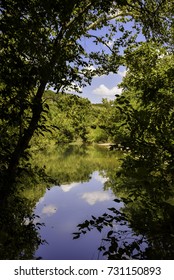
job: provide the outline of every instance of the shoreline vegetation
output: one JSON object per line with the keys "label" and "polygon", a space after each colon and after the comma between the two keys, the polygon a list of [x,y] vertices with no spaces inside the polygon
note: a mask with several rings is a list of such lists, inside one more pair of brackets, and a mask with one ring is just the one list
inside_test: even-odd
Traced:
{"label": "shoreline vegetation", "polygon": [[44,95],[46,104],[49,109],[49,114],[45,113],[43,115],[43,120],[40,121],[43,128],[42,133],[38,136],[36,133],[32,140],[32,150],[44,150],[47,146],[68,145],[66,144],[75,145],[97,145],[102,147],[106,147],[111,150],[128,151],[129,149],[129,145],[123,141],[127,136],[127,132],[122,124],[124,120],[124,116],[117,107],[117,99],[110,101],[104,98],[101,103],[92,104],[87,98],[78,96],[74,94],[65,93],[63,94],[57,94],[51,90],[47,90]]}
{"label": "shoreline vegetation", "polygon": [[[112,190],[124,205],[124,212],[118,213],[117,206],[110,208],[114,215],[113,219],[105,213],[101,217],[85,222],[79,230],[83,233],[95,227],[100,233],[105,226],[112,226],[107,235],[107,243],[110,242],[109,250],[105,251],[104,245],[99,248],[108,259],[124,259],[126,254],[132,258],[149,259],[165,259],[174,258],[174,203],[174,176],[174,16],[174,0],[156,0],[115,1],[105,0],[80,0],[29,1],[8,0],[2,1],[1,14],[1,49],[0,56],[2,62],[0,88],[0,247],[0,257],[8,258],[8,250],[12,259],[32,259],[33,253],[42,242],[38,235],[41,224],[36,222],[32,211],[42,190],[64,182],[70,183],[77,179],[81,182],[89,179],[93,167],[102,172],[104,166],[109,180],[104,187]],[[120,247],[119,237],[123,238],[123,232],[118,236],[114,230],[116,223],[129,221],[130,228],[147,239],[147,250],[141,251],[141,242],[125,243]],[[89,98],[105,96],[101,104],[92,104],[89,99],[78,96],[88,84],[92,86]],[[33,191],[31,200],[21,198],[21,191],[31,187]],[[109,85],[105,79],[93,83],[93,79],[105,77],[112,79]],[[106,163],[112,160],[112,154],[115,162],[115,169]],[[120,75],[121,83],[117,85],[118,79]],[[111,102],[106,98],[115,98]],[[62,175],[67,170],[65,179]],[[70,215],[73,221],[73,214],[71,210]],[[75,142],[79,147],[72,146]],[[25,224],[26,219],[30,222]]]}
{"label": "shoreline vegetation", "polygon": [[96,144],[107,147],[112,146],[117,144],[114,143],[119,143],[119,139],[112,135],[113,125],[110,117],[120,118],[120,114],[118,110],[113,107],[114,102],[103,98],[102,103],[97,104],[93,104],[86,98],[80,97],[74,94],[70,94],[66,93],[62,95],[56,93],[50,90],[45,92],[46,105],[49,109],[49,114],[45,113],[43,115],[43,120],[41,120],[41,124],[43,128],[42,133],[38,136],[36,133],[32,140],[32,146],[35,146],[43,148],[48,145],[71,144],[75,143],[76,145],[80,144]]}

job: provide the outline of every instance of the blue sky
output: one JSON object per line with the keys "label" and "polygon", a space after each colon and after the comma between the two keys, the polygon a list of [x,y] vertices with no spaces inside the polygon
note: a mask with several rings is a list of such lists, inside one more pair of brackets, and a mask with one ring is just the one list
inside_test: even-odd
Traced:
{"label": "blue sky", "polygon": [[[118,88],[118,85],[122,80],[126,73],[126,68],[122,66],[120,66],[118,71],[116,75],[112,73],[108,75],[99,76],[95,76],[92,81],[91,85],[87,85],[86,87],[82,89],[82,94],[79,95],[86,98],[87,98],[93,103],[101,103],[103,98],[107,98],[109,100],[114,100],[116,94],[121,94],[121,90],[122,89]],[[91,39],[87,39],[85,38],[82,44],[83,44],[87,52],[94,51],[99,51],[103,50],[107,53],[109,52],[108,51],[107,47],[102,44],[99,43],[98,45],[94,44]],[[132,21],[124,24],[123,25],[125,29],[126,30],[131,31],[133,35],[137,32],[134,28],[134,22]],[[122,37],[123,33],[119,31],[119,28],[118,30],[113,38],[113,40],[108,42],[110,46],[113,46],[115,40],[116,40],[121,37]],[[95,31],[91,31],[90,34],[99,35],[99,36],[104,35],[107,31],[107,27],[105,27],[101,30]],[[143,41],[145,40],[144,36],[140,33],[137,38],[136,41]],[[119,51],[121,55],[124,51],[122,47],[121,47]],[[92,66],[95,70],[95,66],[96,65]],[[119,22],[118,24],[117,22],[117,28],[118,26]]]}
{"label": "blue sky", "polygon": [[[97,76],[94,77],[92,81],[91,85],[88,85],[82,89],[82,94],[77,94],[82,97],[87,98],[93,103],[101,103],[103,98],[107,98],[109,100],[114,100],[116,94],[121,94],[121,90],[122,89],[118,88],[118,85],[122,80],[126,73],[126,68],[122,66],[120,66],[118,71],[117,74],[110,73],[109,75]],[[90,53],[92,51],[100,51],[104,50],[107,54],[108,53],[110,52],[106,46],[100,43],[96,45],[93,41],[93,39],[91,38],[87,38],[83,37],[81,42],[86,51]],[[114,36],[113,35],[113,40],[108,42],[108,46],[112,47],[114,43],[117,39],[122,37],[123,33],[119,30],[119,23],[114,23],[116,24],[118,29]],[[89,34],[101,36],[105,37],[105,38],[107,42],[107,36],[106,38],[104,34],[108,32],[107,27],[105,27],[100,30],[95,30],[97,31],[92,30]],[[134,28],[134,22],[132,21],[130,22],[122,23],[125,29],[126,30],[131,31],[133,35],[137,32]],[[140,42],[145,40],[144,36],[140,33],[137,38],[136,40]],[[120,54],[123,54],[124,51],[122,47],[121,47],[119,51]],[[94,66],[89,66],[93,70],[95,69],[96,65],[92,65]],[[76,92],[71,92],[74,93]]]}
{"label": "blue sky", "polygon": [[118,85],[121,81],[126,72],[124,67],[120,67],[118,73],[119,74],[114,74],[104,75],[100,77],[94,77],[92,82],[90,86],[86,86],[83,90],[82,94],[79,95],[86,98],[87,98],[93,103],[101,103],[103,98],[107,98],[109,100],[114,100],[115,98],[115,94],[119,94],[121,93],[121,89],[118,88]]}
{"label": "blue sky", "polygon": [[[114,100],[116,94],[120,94],[122,90],[118,88],[118,85],[121,81],[126,72],[124,67],[122,66],[121,65],[117,74],[110,73],[109,75],[95,76],[92,81],[91,85],[88,85],[84,88],[83,88],[81,96],[87,98],[93,103],[101,103],[103,98],[107,98],[109,100]],[[96,51],[102,51],[102,50],[106,53],[110,53],[109,49],[104,45],[102,43],[98,43],[97,45],[94,43],[92,38],[84,38],[84,40],[82,44],[87,52]],[[106,42],[108,38],[104,36],[107,32],[108,34],[108,29],[109,28],[105,27],[100,30],[96,30],[96,31],[93,30],[88,33],[90,34],[105,37]],[[108,44],[111,48],[113,45],[115,40],[119,38],[122,34],[122,33],[118,31],[113,38],[113,40],[108,42]],[[124,49],[120,48],[120,53],[122,53]],[[93,65],[94,69],[98,66]]]}

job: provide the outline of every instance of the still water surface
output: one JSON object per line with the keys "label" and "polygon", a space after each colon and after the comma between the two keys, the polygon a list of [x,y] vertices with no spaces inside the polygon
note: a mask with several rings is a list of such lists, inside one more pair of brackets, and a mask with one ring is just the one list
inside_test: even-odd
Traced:
{"label": "still water surface", "polygon": [[[49,190],[45,188],[39,193],[35,209],[35,214],[39,216],[38,221],[46,226],[41,226],[39,231],[41,239],[45,239],[47,243],[40,245],[36,251],[35,257],[45,259],[57,259],[57,260],[76,259],[174,259],[174,198],[173,175],[164,171],[159,172],[159,167],[151,164],[151,160],[148,162],[145,155],[139,159],[128,156],[121,170],[120,167],[123,154],[117,152],[111,151],[104,147],[96,146],[68,146],[58,148],[52,152],[44,155],[43,162],[39,159],[40,164],[46,166],[47,171],[52,178],[56,178],[58,184],[51,186]],[[34,195],[36,198],[36,191]]]}
{"label": "still water surface", "polygon": [[[13,192],[0,206],[0,259],[54,259],[59,260],[76,259],[174,259],[174,177],[172,168],[159,167],[148,155],[136,158],[129,154],[124,159],[122,167],[120,168],[124,155],[101,146],[74,146],[61,146],[38,153],[33,158],[32,171],[28,175],[24,173]],[[43,170],[37,167],[44,167],[49,178],[43,174]]]}
{"label": "still water surface", "polygon": [[113,202],[114,196],[111,191],[103,191],[103,185],[106,180],[107,179],[100,175],[98,171],[96,171],[91,174],[91,178],[89,182],[74,182],[68,185],[54,186],[51,190],[47,191],[44,197],[38,202],[35,213],[41,217],[41,222],[45,223],[45,227],[42,227],[41,233],[42,237],[47,240],[48,244],[40,247],[36,255],[46,259],[98,259],[97,249],[100,245],[100,233],[95,230],[82,238],[77,240],[72,240],[73,236],[72,233],[77,231],[76,226],[87,219],[91,218],[91,214],[98,216],[102,214],[108,207],[115,206]]}
{"label": "still water surface", "polygon": [[[118,158],[121,155],[109,151],[105,148],[101,147],[90,147],[86,148],[70,147],[57,152],[52,159],[49,166],[52,166],[52,171],[55,175],[55,166],[57,166],[58,173],[62,171],[66,177],[63,178],[61,173],[61,179],[62,183],[58,186],[52,186],[50,190],[47,190],[42,198],[38,202],[35,209],[35,214],[40,217],[39,222],[44,223],[44,226],[40,230],[41,237],[47,241],[47,243],[40,246],[36,253],[36,257],[40,257],[43,259],[56,259],[61,260],[72,259],[78,259],[82,260],[89,259],[103,259],[104,257],[98,253],[98,248],[101,244],[101,233],[95,229],[78,239],[73,241],[73,232],[77,232],[77,225],[87,219],[91,219],[91,215],[99,216],[105,212],[108,207],[115,207],[115,202],[112,200],[116,197],[110,189],[104,191],[104,185],[107,181],[107,170],[119,165]],[[106,232],[102,231],[103,238]],[[122,202],[119,207],[123,206]],[[83,160],[83,164],[81,164],[81,160]],[[76,169],[74,171],[74,164]]]}

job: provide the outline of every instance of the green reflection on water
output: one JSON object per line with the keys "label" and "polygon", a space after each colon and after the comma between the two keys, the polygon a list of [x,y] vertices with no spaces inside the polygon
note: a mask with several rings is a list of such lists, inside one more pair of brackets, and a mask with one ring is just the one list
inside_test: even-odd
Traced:
{"label": "green reflection on water", "polygon": [[[79,233],[87,233],[88,229],[97,228],[102,232],[104,228],[107,228],[107,233],[99,250],[109,259],[174,259],[174,253],[174,180],[172,172],[167,171],[163,168],[156,166],[146,158],[136,158],[127,157],[121,169],[120,167],[121,163],[119,159],[124,158],[121,153],[110,151],[105,147],[95,146],[60,146],[55,149],[51,149],[44,152],[38,153],[33,157],[32,165],[45,169],[45,174],[41,169],[33,168],[32,173],[26,173],[22,175],[13,194],[7,198],[5,202],[1,201],[0,208],[0,259],[32,259],[36,250],[43,241],[39,234],[39,229],[42,225],[36,224],[36,218],[32,213],[37,201],[44,196],[47,189],[53,187],[55,182],[58,184],[70,184],[74,182],[88,182],[93,171],[98,171],[109,179],[104,185],[105,190],[111,189],[118,199],[116,203],[120,201],[124,202],[124,208],[116,211],[114,209],[106,210],[103,216],[91,219],[90,223],[82,224],[82,228],[79,228]],[[131,233],[129,234],[127,225]]]}
{"label": "green reflection on water", "polygon": [[[115,202],[124,201],[124,207],[118,211],[114,209],[106,209],[106,213],[99,217],[85,222],[78,226],[80,232],[74,237],[78,238],[89,230],[96,228],[101,231],[108,226],[108,233],[102,241],[102,245],[99,250],[110,259],[174,259],[174,178],[172,171],[166,170],[155,164],[154,159],[148,160],[146,156],[138,158],[127,156],[120,170],[109,170],[107,174],[109,179],[105,184],[106,189],[111,188],[114,194],[121,199]],[[115,226],[123,226],[115,231]],[[130,229],[133,230],[134,234],[131,233]],[[125,229],[126,224],[129,229]]]}
{"label": "green reflection on water", "polygon": [[16,185],[14,183],[14,191],[7,196],[4,201],[1,201],[0,208],[0,259],[34,259],[34,254],[40,244],[44,242],[39,235],[39,229],[42,225],[36,222],[38,218],[33,215],[33,210],[37,202],[42,197],[43,197],[47,189],[52,187],[55,183],[60,184],[69,184],[73,182],[82,182],[89,181],[93,171],[97,170],[101,172],[101,173],[120,165],[118,159],[122,154],[110,152],[107,148],[96,146],[80,146],[60,146],[55,149],[42,152],[33,155],[33,159],[31,163],[32,168],[30,167],[28,171],[23,172]]}
{"label": "green reflection on water", "polygon": [[118,152],[111,152],[107,147],[99,146],[100,145],[89,146],[81,145],[83,146],[70,145],[66,146],[60,146],[55,149],[45,152],[44,158],[42,154],[38,155],[35,159],[39,164],[41,166],[46,166],[46,172],[60,184],[66,184],[74,182],[80,182],[89,181],[91,173],[97,170],[101,172],[116,169],[121,165],[119,160],[122,156],[122,154]]}

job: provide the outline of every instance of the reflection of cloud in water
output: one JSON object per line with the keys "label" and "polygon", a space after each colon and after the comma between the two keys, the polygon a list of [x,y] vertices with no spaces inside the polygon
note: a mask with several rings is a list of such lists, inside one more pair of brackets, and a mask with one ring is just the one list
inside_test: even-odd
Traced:
{"label": "reflection of cloud in water", "polygon": [[71,189],[80,185],[80,183],[71,183],[73,184],[65,185],[61,185],[61,189],[65,192],[69,192]]}
{"label": "reflection of cloud in water", "polygon": [[50,216],[56,213],[57,211],[57,207],[55,205],[51,204],[46,206],[42,209],[42,213],[47,215]]}
{"label": "reflection of cloud in water", "polygon": [[36,202],[36,206],[44,202],[45,198],[46,197],[41,197],[37,203]]}
{"label": "reflection of cloud in water", "polygon": [[[100,175],[99,174],[98,172],[94,172],[93,174],[93,178],[98,181],[102,183],[103,184],[109,179],[105,177],[105,178]],[[103,173],[103,175],[104,175],[104,174]]]}
{"label": "reflection of cloud in water", "polygon": [[87,192],[82,195],[82,197],[88,204],[93,205],[97,202],[101,202],[110,200],[111,199],[111,195],[110,197],[109,193],[99,192],[101,191],[96,191],[94,192]]}

